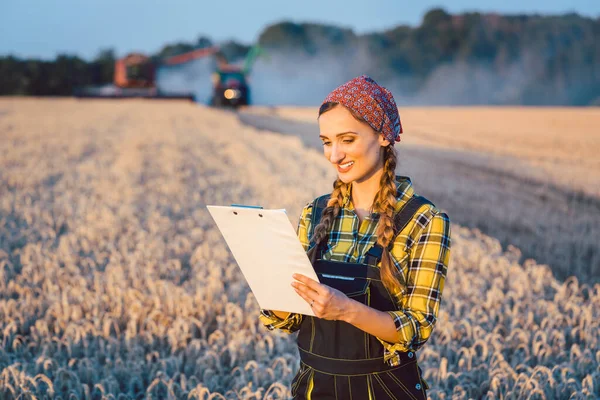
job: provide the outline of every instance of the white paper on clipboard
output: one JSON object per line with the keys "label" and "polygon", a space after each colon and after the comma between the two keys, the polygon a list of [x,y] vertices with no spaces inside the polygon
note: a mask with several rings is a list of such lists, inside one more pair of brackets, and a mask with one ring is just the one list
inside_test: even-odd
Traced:
{"label": "white paper on clipboard", "polygon": [[310,262],[284,209],[263,209],[238,206],[206,206],[218,226],[252,291],[262,309],[277,310],[315,316],[309,304],[297,294],[291,284],[295,280],[292,273],[299,273],[318,281],[319,280]]}

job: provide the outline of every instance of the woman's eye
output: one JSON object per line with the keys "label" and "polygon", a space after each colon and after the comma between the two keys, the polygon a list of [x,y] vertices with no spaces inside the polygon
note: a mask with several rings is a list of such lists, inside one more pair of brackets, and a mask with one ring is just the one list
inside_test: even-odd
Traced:
{"label": "woman's eye", "polygon": [[343,140],[343,144],[344,143],[348,144],[353,142],[355,140],[351,139],[345,139],[347,140]]}
{"label": "woman's eye", "polygon": [[325,146],[329,146],[330,144],[330,142],[323,142],[324,147]]}

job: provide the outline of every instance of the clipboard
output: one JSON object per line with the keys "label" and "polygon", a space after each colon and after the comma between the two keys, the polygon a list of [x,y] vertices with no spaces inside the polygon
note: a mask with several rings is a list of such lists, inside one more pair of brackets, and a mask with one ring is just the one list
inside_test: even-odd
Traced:
{"label": "clipboard", "polygon": [[294,280],[292,273],[299,273],[318,281],[319,280],[310,262],[284,209],[264,209],[258,206],[247,206],[241,205],[223,206],[207,205],[208,209],[222,234],[261,308],[315,316],[311,307],[294,289],[291,285]]}

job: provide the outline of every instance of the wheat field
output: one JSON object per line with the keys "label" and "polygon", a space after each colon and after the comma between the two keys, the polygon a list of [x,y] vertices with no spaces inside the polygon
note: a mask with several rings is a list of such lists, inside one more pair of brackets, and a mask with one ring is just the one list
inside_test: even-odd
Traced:
{"label": "wheat field", "polygon": [[[184,102],[4,98],[0,102],[0,398],[41,399],[288,399],[289,386],[300,364],[293,334],[267,331],[258,321],[258,306],[205,205],[243,203],[286,209],[294,225],[302,207],[315,196],[329,191],[336,174],[321,154],[296,135],[284,135],[244,124],[236,113],[211,109]],[[453,249],[440,313],[434,334],[417,355],[433,399],[592,399],[600,397],[600,284],[578,279],[575,275],[558,280],[550,267],[531,258],[522,261],[521,249],[457,223],[451,212]],[[437,182],[435,175],[414,180],[418,194]],[[422,154],[440,154],[437,147],[411,147]],[[445,209],[444,199],[438,198],[440,208]]]}

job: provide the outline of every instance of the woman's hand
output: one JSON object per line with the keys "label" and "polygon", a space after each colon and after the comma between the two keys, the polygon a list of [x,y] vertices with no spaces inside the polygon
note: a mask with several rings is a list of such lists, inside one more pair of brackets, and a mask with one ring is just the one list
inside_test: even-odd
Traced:
{"label": "woman's hand", "polygon": [[318,282],[301,274],[293,274],[293,278],[297,279],[299,282],[292,282],[291,284],[299,295],[311,305],[312,309],[317,317],[330,320],[343,320],[347,313],[351,305],[351,299],[346,296],[343,292]]}

